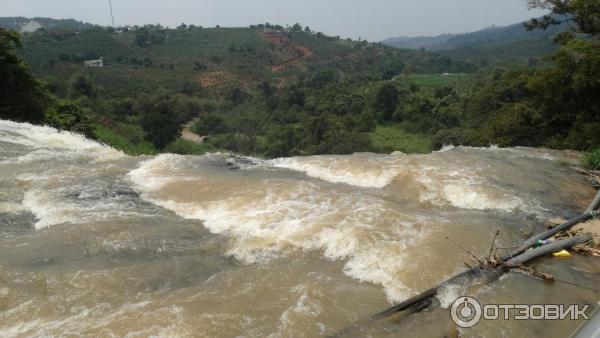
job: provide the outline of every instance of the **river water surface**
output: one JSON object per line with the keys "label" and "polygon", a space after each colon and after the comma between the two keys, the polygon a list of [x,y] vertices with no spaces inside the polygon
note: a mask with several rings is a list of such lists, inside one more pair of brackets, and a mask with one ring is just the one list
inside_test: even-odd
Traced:
{"label": "river water surface", "polygon": [[[222,154],[198,156],[167,155],[132,157],[69,132],[0,120],[0,337],[56,336],[203,337],[313,337],[334,335],[354,323],[424,290],[465,269],[468,257],[448,236],[479,255],[486,256],[494,233],[500,229],[499,244],[508,247],[524,239],[522,232],[541,231],[540,224],[550,217],[570,217],[585,209],[595,193],[580,176],[563,164],[562,153],[529,148],[449,148],[428,155],[362,154],[265,160]],[[535,267],[564,281],[550,284],[519,273],[510,273],[493,285],[468,290],[483,302],[598,304],[597,287],[600,268],[593,258],[577,257],[567,261],[543,259]],[[457,330],[451,323],[448,310],[443,308],[467,290],[458,287],[442,292],[435,307],[400,321],[390,320],[343,332],[351,336],[537,336],[565,336],[580,323],[567,321],[543,322],[502,321],[481,323],[473,329]]]}

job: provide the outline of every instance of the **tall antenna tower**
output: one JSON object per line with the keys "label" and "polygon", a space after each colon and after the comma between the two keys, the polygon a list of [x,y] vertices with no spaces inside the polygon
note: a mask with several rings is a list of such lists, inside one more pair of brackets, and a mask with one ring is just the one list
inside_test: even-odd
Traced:
{"label": "tall antenna tower", "polygon": [[111,1],[112,0],[108,0],[109,4],[110,14],[111,14],[112,26],[114,30],[115,26],[113,11]]}

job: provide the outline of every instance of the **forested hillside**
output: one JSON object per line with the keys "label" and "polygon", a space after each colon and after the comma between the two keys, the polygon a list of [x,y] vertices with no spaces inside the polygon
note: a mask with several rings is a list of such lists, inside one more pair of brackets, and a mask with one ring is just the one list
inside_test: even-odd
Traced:
{"label": "forested hillside", "polygon": [[[381,143],[380,137],[371,142],[371,134],[375,131],[377,116],[374,95],[380,85],[393,78],[407,78],[419,73],[459,72],[468,70],[464,64],[443,56],[420,51],[397,50],[375,43],[330,37],[298,25],[287,27],[266,24],[242,28],[210,28],[182,25],[173,30],[155,25],[114,30],[97,26],[80,30],[66,26],[21,34],[22,47],[17,51],[34,75],[43,81],[47,90],[56,98],[77,107],[79,115],[91,117],[90,127],[101,140],[134,153],[150,153],[163,150],[182,152],[200,152],[206,149],[221,148],[260,155],[279,156],[301,153],[347,152],[379,149],[392,150],[391,146]],[[176,139],[180,125],[197,116],[224,122],[225,128],[203,131],[209,137],[204,145],[200,146]],[[307,124],[318,116],[325,118],[329,128],[341,132],[335,139],[319,136],[310,140],[318,123]],[[282,130],[296,129],[295,135],[288,143],[299,143],[281,148],[275,140]],[[407,150],[427,152],[430,148],[428,138],[416,136],[418,147],[409,146]],[[83,61],[103,57],[103,68],[86,68]],[[354,102],[341,102],[342,106],[334,108],[347,95],[355,95]],[[355,126],[351,127],[341,119],[347,113]],[[60,124],[64,118],[52,122],[68,128],[72,123]],[[351,113],[341,111],[353,105]],[[338,91],[328,89],[343,84]],[[244,131],[237,130],[238,123],[242,124]],[[325,93],[329,97],[315,98]],[[171,123],[174,128],[162,128]]]}
{"label": "forested hillside", "polygon": [[[410,37],[395,37],[387,39],[381,42],[387,45],[398,48],[407,49],[417,49],[424,48],[430,51],[438,51],[451,49],[461,47],[471,46],[488,43],[506,43],[521,40],[528,40],[542,38],[546,40],[551,40],[553,36],[568,29],[567,22],[549,27],[545,30],[533,31],[529,30],[525,27],[525,23],[519,23],[507,26],[491,26],[478,31],[460,34],[446,34],[430,37],[426,36],[409,38]],[[565,20],[567,17],[557,16],[552,16],[557,20]]]}
{"label": "forested hillside", "polygon": [[[249,88],[263,81],[273,81],[276,85],[322,69],[336,70],[342,77],[381,77],[383,73],[392,72],[395,76],[403,71],[405,65],[410,65],[412,73],[449,72],[463,70],[461,62],[453,62],[448,58],[429,53],[396,50],[363,41],[351,41],[328,36],[299,27],[287,30],[283,27],[259,25],[247,28],[206,28],[184,25],[174,29],[151,25],[142,27],[131,27],[119,32],[99,27],[79,31],[65,27],[59,29],[43,30],[22,36],[23,49],[18,52],[36,75],[59,82],[69,80],[78,74],[89,74],[108,94],[121,95],[134,89],[140,91],[164,88],[175,90],[201,85],[209,89],[222,88],[232,84]],[[100,71],[83,68],[83,61],[102,57],[107,68]]]}
{"label": "forested hillside", "polygon": [[[333,153],[343,154],[362,151],[389,152],[428,152],[448,144],[518,146],[540,146],[590,151],[600,146],[600,108],[599,98],[600,58],[598,40],[600,12],[586,5],[590,0],[553,6],[553,15],[530,22],[528,27],[543,33],[533,33],[556,42],[556,47],[545,49],[545,42],[538,46],[531,40],[503,41],[522,29],[485,32],[499,38],[473,47],[444,51],[445,56],[421,50],[399,50],[381,44],[330,37],[297,24],[291,27],[264,24],[243,28],[210,28],[182,25],[174,29],[154,25],[118,29],[95,27],[80,30],[63,26],[20,35],[2,30],[3,71],[12,74],[3,84],[4,105],[1,117],[43,123],[78,131],[131,153],[171,152],[196,154],[211,150],[223,150],[268,157]],[[192,130],[204,137],[201,144],[179,138],[181,125],[193,120]],[[103,57],[103,68],[84,67],[83,61]],[[598,166],[600,155],[597,150],[587,159],[591,166]],[[555,34],[566,26],[560,17],[569,18],[574,29]],[[510,61],[515,58],[529,61],[515,64]],[[474,41],[472,37],[463,37],[463,41]],[[43,81],[37,83],[28,73]],[[30,66],[28,71],[19,56]],[[547,54],[534,57],[542,50]]]}
{"label": "forested hillside", "polygon": [[568,25],[565,21],[567,17],[556,15],[552,17],[563,23],[551,26],[544,30],[528,30],[523,22],[505,27],[492,26],[475,32],[460,34],[447,34],[430,37],[417,37],[411,38],[405,37],[389,38],[382,42],[387,45],[398,48],[417,49],[423,48],[428,51],[433,51],[445,56],[449,56],[455,60],[461,60],[470,64],[475,67],[503,64],[518,64],[541,63],[544,55],[557,50],[559,46],[554,41],[554,36],[569,29]]}

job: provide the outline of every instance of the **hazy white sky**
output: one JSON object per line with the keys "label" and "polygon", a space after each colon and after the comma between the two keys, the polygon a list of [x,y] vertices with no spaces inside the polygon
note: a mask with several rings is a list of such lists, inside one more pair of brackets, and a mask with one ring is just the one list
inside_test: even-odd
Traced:
{"label": "hazy white sky", "polygon": [[[133,24],[160,23],[166,26],[175,26],[181,23],[200,25],[210,27],[217,25],[226,26],[245,26],[252,24],[268,22],[285,25],[297,22],[327,34],[356,38],[361,37],[373,41],[395,36],[436,35],[446,33],[459,33],[477,30],[494,24],[505,25],[523,21],[531,17],[542,15],[541,11],[529,11],[525,0],[331,0],[121,0],[111,0],[117,25]],[[22,16],[29,17],[38,16],[58,18],[71,18],[103,25],[111,24],[107,0],[0,0],[0,16]]]}

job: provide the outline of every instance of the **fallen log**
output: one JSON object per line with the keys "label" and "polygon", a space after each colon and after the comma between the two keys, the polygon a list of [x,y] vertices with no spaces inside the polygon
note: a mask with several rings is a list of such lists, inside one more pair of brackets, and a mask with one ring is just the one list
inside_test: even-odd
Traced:
{"label": "fallen log", "polygon": [[500,257],[500,261],[506,261],[522,253],[526,250],[535,245],[539,241],[545,240],[549,238],[562,231],[565,231],[582,222],[588,221],[594,217],[594,211],[589,211],[571,219],[566,222],[551,229],[534,236],[524,242],[518,247],[515,249],[511,250],[505,255]]}
{"label": "fallen log", "polygon": [[552,254],[552,253],[571,248],[576,245],[584,243],[592,240],[592,236],[588,235],[583,236],[579,236],[557,241],[549,244],[544,245],[535,249],[528,251],[518,256],[507,261],[500,266],[501,270],[509,271],[510,269],[518,267],[523,264],[527,262],[538,258],[544,256]]}
{"label": "fallen log", "polygon": [[478,272],[483,271],[480,267],[475,267],[461,273],[437,285],[430,289],[407,300],[393,306],[370,317],[369,320],[370,321],[382,319],[403,311],[432,297],[436,295],[439,289],[445,285],[449,284],[462,278],[468,277],[477,273]]}
{"label": "fallen log", "polygon": [[586,211],[587,212],[592,212],[597,209],[600,205],[600,191],[599,191],[594,199]]}
{"label": "fallen log", "polygon": [[518,255],[531,247],[541,240],[545,240],[560,232],[568,230],[578,224],[589,220],[598,216],[597,212],[595,211],[600,205],[600,191],[599,191],[585,213],[582,214],[571,219],[564,223],[530,238],[515,249],[511,250],[505,255],[500,258],[501,261],[505,261],[510,259],[513,257]]}
{"label": "fallen log", "polygon": [[[591,236],[578,236],[555,242],[539,247],[508,260],[495,269],[491,270],[496,275],[494,279],[498,278],[503,274],[514,268],[517,268],[525,263],[543,256],[559,251],[570,248],[578,244],[584,243],[591,240]],[[385,310],[370,317],[370,321],[382,319],[393,315],[408,309],[419,304],[436,295],[439,289],[449,284],[456,283],[459,279],[475,275],[479,272],[484,273],[491,271],[482,267],[476,267],[459,274],[418,295],[415,296],[399,304],[393,306]]]}

